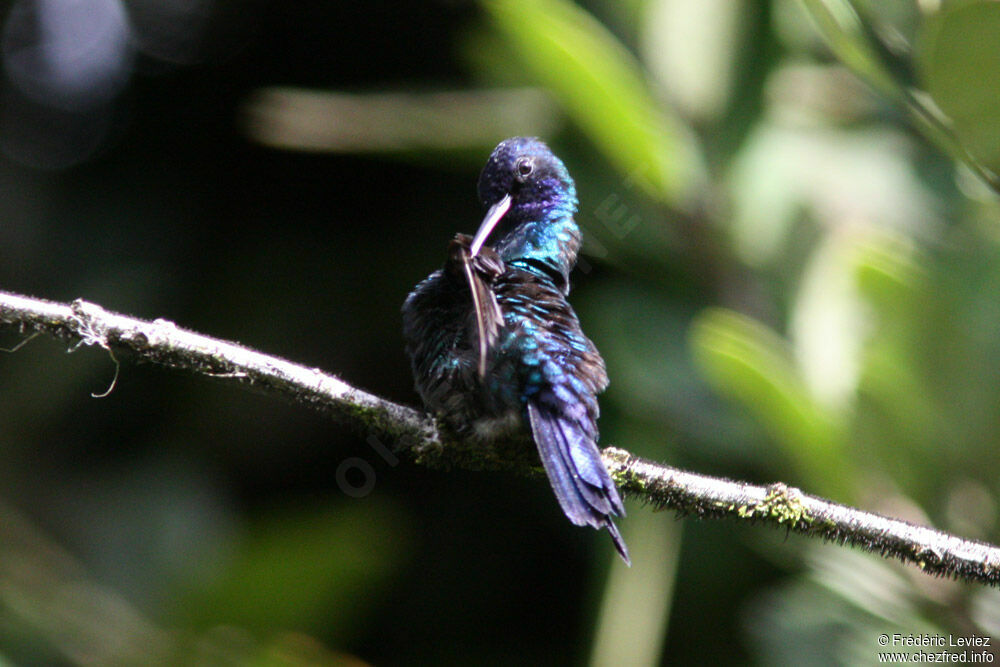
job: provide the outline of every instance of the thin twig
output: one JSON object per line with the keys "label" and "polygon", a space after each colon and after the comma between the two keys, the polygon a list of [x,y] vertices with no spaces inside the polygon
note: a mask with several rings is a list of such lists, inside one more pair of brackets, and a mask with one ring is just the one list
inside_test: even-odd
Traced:
{"label": "thin twig", "polygon": [[[220,381],[250,387],[327,412],[375,438],[388,438],[396,452],[424,464],[470,467],[509,467],[524,471],[531,468],[523,459],[504,460],[505,451],[484,452],[482,448],[466,446],[438,428],[433,418],[417,410],[371,395],[315,368],[309,368],[232,343],[184,330],[165,320],[146,321],[110,312],[82,299],[66,305],[0,291],[0,328],[15,328],[27,336],[39,332],[82,345],[96,345],[109,351],[126,352],[142,360],[210,376]],[[707,518],[729,517],[779,526],[795,532],[848,544],[917,565],[925,572],[995,585],[1000,584],[1000,548],[986,543],[963,539],[940,531],[873,514],[811,496],[780,483],[762,487],[695,474],[639,458],[623,450],[611,447],[602,451],[605,463],[623,492],[684,514]]]}

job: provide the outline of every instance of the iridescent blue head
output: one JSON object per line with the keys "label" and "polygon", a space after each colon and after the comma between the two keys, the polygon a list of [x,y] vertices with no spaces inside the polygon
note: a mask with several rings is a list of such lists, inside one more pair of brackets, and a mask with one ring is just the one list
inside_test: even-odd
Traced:
{"label": "iridescent blue head", "polygon": [[575,264],[581,241],[581,233],[573,218],[578,204],[574,183],[563,163],[540,139],[517,137],[502,142],[494,150],[480,176],[478,187],[480,199],[489,209],[471,247],[474,256],[483,244],[493,248],[506,263],[550,276],[564,291],[568,290],[568,276]]}

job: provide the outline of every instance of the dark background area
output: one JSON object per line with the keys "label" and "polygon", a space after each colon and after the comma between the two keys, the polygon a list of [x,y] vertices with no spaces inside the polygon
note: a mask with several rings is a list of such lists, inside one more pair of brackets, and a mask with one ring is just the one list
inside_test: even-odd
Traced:
{"label": "dark background area", "polygon": [[[417,405],[400,331],[399,308],[413,284],[441,265],[451,235],[475,230],[482,213],[474,191],[480,167],[502,132],[452,146],[425,141],[402,150],[299,150],[258,142],[254,114],[260,91],[277,86],[359,96],[535,85],[554,101],[517,131],[544,136],[578,181],[587,254],[572,297],[587,332],[606,356],[613,385],[602,401],[602,442],[697,471],[763,483],[781,478],[815,493],[981,538],[996,538],[996,323],[988,287],[996,280],[996,203],[882,91],[867,88],[837,62],[797,2],[746,3],[704,21],[733,20],[731,31],[717,30],[720,98],[709,111],[689,106],[654,73],[655,25],[671,3],[587,3],[583,31],[621,44],[624,67],[642,67],[665,127],[676,120],[696,143],[705,182],[692,204],[656,182],[644,192],[600,129],[540,73],[548,66],[507,34],[491,3],[170,2],[101,0],[93,7],[125,12],[131,30],[112,93],[59,97],[27,59],[28,78],[17,74],[24,43],[58,44],[59,31],[46,32],[44,2],[0,2],[6,70],[0,105],[0,289],[60,301],[84,298],[117,312],[157,319],[326,370],[380,397]],[[863,661],[874,657],[878,632],[966,630],[988,635],[998,596],[837,548],[731,523],[679,520],[630,500],[623,528],[637,566],[622,569],[606,536],[568,524],[543,479],[390,463],[353,431],[307,409],[162,368],[124,363],[110,396],[96,399],[116,374],[108,353],[39,338],[0,360],[0,553],[0,658],[19,664],[178,662],[286,664],[605,663],[608,645],[623,664]],[[729,369],[707,341],[719,305],[774,330],[750,342],[776,354]],[[809,362],[808,332],[823,328],[857,371],[845,396],[828,402]],[[943,21],[904,2],[894,14],[854,2],[863,23],[897,29],[911,61]],[[376,471],[372,491],[358,499],[338,488],[336,470],[354,456]],[[788,224],[768,251],[766,246],[772,214]],[[861,285],[847,296],[830,287],[848,273]],[[627,138],[628,122],[610,115],[602,121]],[[22,337],[0,331],[0,345],[11,349]],[[851,324],[861,302],[869,328]],[[822,273],[847,255],[847,272]],[[937,444],[953,443],[947,463]],[[840,463],[828,466],[824,442]]]}

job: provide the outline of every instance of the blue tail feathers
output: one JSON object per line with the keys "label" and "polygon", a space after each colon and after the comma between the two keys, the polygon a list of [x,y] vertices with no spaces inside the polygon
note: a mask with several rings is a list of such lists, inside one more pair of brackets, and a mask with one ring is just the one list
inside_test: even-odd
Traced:
{"label": "blue tail feathers", "polygon": [[626,546],[611,517],[625,515],[624,507],[617,489],[604,466],[592,435],[578,423],[535,401],[529,401],[527,406],[531,428],[540,458],[562,510],[572,523],[607,529],[618,552],[626,563],[631,564]]}

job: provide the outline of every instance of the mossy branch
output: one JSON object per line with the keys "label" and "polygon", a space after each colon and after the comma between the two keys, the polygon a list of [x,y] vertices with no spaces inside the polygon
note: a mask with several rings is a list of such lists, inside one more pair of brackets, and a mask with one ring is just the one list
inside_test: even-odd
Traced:
{"label": "mossy branch", "polygon": [[[430,415],[362,391],[319,369],[306,367],[232,343],[185,330],[166,320],[146,321],[110,312],[95,304],[78,299],[67,305],[0,291],[0,329],[16,329],[24,335],[48,334],[73,344],[99,346],[113,356],[122,352],[140,360],[209,376],[223,382],[238,384],[326,412],[367,434],[391,442],[396,453],[427,465],[452,465],[475,468],[513,468],[524,472],[533,469],[529,462],[500,450],[487,452],[460,442],[439,427]],[[1000,584],[1000,548],[986,543],[963,539],[937,530],[873,514],[809,495],[780,483],[757,486],[687,472],[636,457],[623,449],[608,447],[602,452],[605,464],[624,493],[679,513],[705,518],[729,517],[783,527],[787,530],[855,546],[916,565],[926,572],[994,585]]]}

